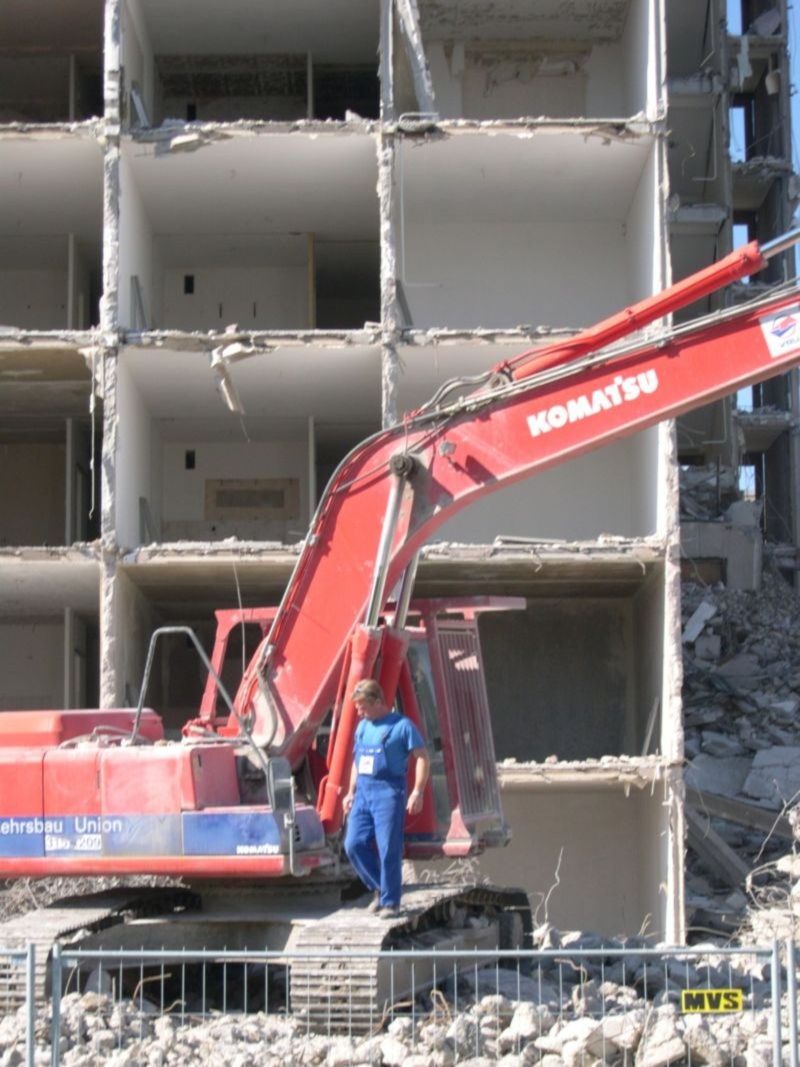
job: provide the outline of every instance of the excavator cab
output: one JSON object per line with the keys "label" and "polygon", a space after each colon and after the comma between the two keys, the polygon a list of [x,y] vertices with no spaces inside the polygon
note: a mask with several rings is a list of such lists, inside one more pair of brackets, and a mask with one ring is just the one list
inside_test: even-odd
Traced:
{"label": "excavator cab", "polygon": [[[421,813],[407,821],[405,855],[409,858],[464,857],[507,842],[511,835],[502,815],[488,700],[478,630],[480,612],[523,609],[524,599],[509,597],[451,598],[412,601],[405,630],[408,641],[396,691],[395,706],[418,726],[426,740],[431,760],[431,773]],[[333,727],[329,720],[321,727],[314,745],[309,748],[304,769],[297,775],[298,783],[306,785],[307,801],[314,804],[324,787],[336,745],[350,746],[350,739],[339,732],[335,715]],[[221,678],[230,657],[230,636],[240,628],[267,633],[276,608],[217,610],[217,631],[210,664]],[[214,728],[222,727],[225,717],[214,676],[209,672],[198,720],[186,726],[188,731],[200,724]],[[393,624],[391,604],[380,625]]]}

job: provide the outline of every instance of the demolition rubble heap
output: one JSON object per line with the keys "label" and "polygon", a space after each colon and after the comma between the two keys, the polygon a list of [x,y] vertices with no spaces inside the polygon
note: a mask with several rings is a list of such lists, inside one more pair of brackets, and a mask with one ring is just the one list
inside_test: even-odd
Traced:
{"label": "demolition rubble heap", "polygon": [[778,554],[769,553],[758,593],[688,582],[683,589],[684,647],[684,710],[689,839],[687,882],[687,911],[690,925],[730,931],[744,924],[741,933],[762,942],[774,935],[789,936],[794,929],[792,883],[798,874],[793,852],[795,813],[800,786],[800,599],[773,566]]}
{"label": "demolition rubble heap", "polygon": [[[139,995],[122,1004],[96,992],[68,993],[61,1002],[60,1039],[61,1064],[129,1067],[141,1064],[168,1065],[214,1061],[244,1066],[250,1063],[342,1066],[353,1064],[418,1067],[501,1062],[507,1067],[634,1063],[648,1067],[686,1061],[710,1064],[738,1062],[767,1067],[771,1063],[769,963],[737,958],[732,969],[729,960],[711,953],[697,970],[678,959],[664,963],[633,955],[624,964],[612,957],[620,943],[608,944],[609,956],[570,965],[569,951],[597,947],[601,939],[588,935],[564,935],[548,929],[539,932],[540,943],[564,949],[564,959],[549,959],[529,977],[505,970],[466,973],[458,978],[458,989],[450,976],[439,993],[419,995],[413,1014],[408,1003],[395,1008],[404,1012],[366,1036],[337,1036],[308,1033],[301,1020],[281,1014],[240,1016],[207,1012],[194,1014],[176,1005],[168,1015]],[[743,1014],[708,1017],[679,1015],[680,990],[689,986],[727,986],[733,982],[747,988],[753,1007]],[[23,1012],[0,1022],[0,1048],[6,1049],[2,1062],[11,1066],[21,1062]],[[47,1063],[52,1019],[46,1010],[38,1022],[39,1055]]]}

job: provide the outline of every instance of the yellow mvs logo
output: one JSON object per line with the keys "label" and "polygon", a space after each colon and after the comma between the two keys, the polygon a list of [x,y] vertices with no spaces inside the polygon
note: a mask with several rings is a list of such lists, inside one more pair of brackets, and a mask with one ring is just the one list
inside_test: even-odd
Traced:
{"label": "yellow mvs logo", "polygon": [[730,989],[707,989],[685,990],[681,991],[681,1012],[686,1013],[722,1013],[741,1012],[744,1007],[744,993],[742,989],[728,988]]}

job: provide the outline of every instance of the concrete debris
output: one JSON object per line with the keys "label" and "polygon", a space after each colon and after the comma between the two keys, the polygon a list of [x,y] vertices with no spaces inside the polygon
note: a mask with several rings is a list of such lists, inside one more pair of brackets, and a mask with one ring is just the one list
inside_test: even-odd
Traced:
{"label": "concrete debris", "polygon": [[[800,784],[800,599],[783,578],[769,555],[759,592],[688,583],[683,586],[684,634],[694,635],[694,642],[684,640],[684,710],[687,800],[689,806],[690,848],[687,854],[687,913],[691,924],[733,933],[738,926],[771,938],[775,923],[766,930],[764,914],[800,912],[800,888],[792,898],[793,869],[781,863],[792,831]],[[731,884],[740,884],[741,862],[749,873],[746,879],[749,901],[740,893],[731,898]]]}
{"label": "concrete debris", "polygon": [[[281,1014],[185,1014],[176,1006],[171,1014],[145,999],[117,1002],[105,993],[69,992],[61,999],[60,1050],[63,1067],[81,1064],[156,1064],[169,1066],[210,1061],[233,1064],[310,1064],[338,1067],[354,1064],[423,1067],[457,1063],[583,1065],[589,1063],[634,1063],[660,1067],[686,1061],[711,1064],[762,1062],[758,1058],[769,1026],[768,982],[758,975],[729,970],[720,956],[718,967],[693,969],[682,963],[666,968],[670,989],[649,977],[664,968],[651,966],[644,981],[644,964],[633,968],[628,986],[600,977],[604,961],[588,962],[573,970],[554,959],[545,964],[550,990],[563,986],[552,1010],[544,1004],[539,990],[466,995],[460,985],[458,995],[420,993],[414,1005],[396,1005],[397,1016],[370,1036],[337,1036],[308,1033],[302,1020]],[[745,1017],[748,1025],[736,1026],[728,1016],[699,1017],[681,1016],[669,998],[687,982],[694,986],[731,979],[747,989],[752,1006]],[[0,1019],[0,1052],[3,1064],[22,1062],[11,1053],[24,1047],[25,1017],[22,1011]],[[49,1007],[41,1012],[37,1025],[37,1063],[48,1061],[52,1022]],[[592,1014],[581,1014],[578,1005],[591,1000]],[[498,971],[490,968],[485,977],[493,982]]]}
{"label": "concrete debris", "polygon": [[695,642],[702,632],[706,624],[717,612],[717,607],[713,602],[705,600],[700,604],[686,624],[683,630],[682,641],[685,643],[691,644]]}
{"label": "concrete debris", "polygon": [[800,747],[782,746],[759,751],[754,757],[751,771],[744,784],[744,793],[777,807],[795,803],[800,789]]}
{"label": "concrete debris", "polygon": [[680,486],[680,507],[682,517],[702,520],[718,518],[726,508],[737,500],[740,494],[736,472],[729,468],[720,468],[713,464],[705,466],[689,467],[682,467],[679,472]]}

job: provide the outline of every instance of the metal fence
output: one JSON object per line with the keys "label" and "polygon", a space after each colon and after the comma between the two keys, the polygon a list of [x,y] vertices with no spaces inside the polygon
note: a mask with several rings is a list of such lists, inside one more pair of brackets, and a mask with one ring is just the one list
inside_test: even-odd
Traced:
{"label": "metal fence", "polygon": [[548,1055],[573,1066],[602,1063],[622,1067],[641,1063],[798,1065],[796,953],[793,942],[767,948],[553,949],[546,951],[429,951],[294,953],[239,951],[80,950],[56,944],[51,963],[51,995],[47,1003],[36,1004],[36,949],[0,950],[0,973],[8,975],[8,987],[26,994],[15,1010],[12,997],[0,1022],[0,1060],[11,1044],[25,1047],[25,1064],[114,1062],[158,1064],[179,1055],[185,1064],[213,1057],[224,1063],[399,1063],[415,1055],[417,1065],[519,1057],[519,1063],[535,1063]]}

